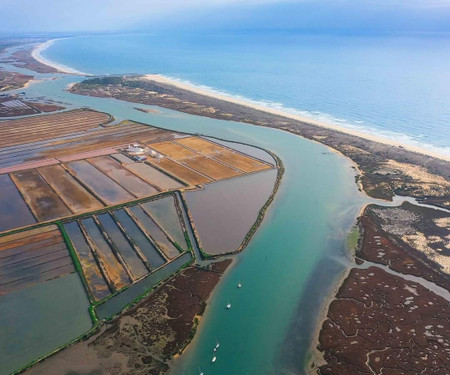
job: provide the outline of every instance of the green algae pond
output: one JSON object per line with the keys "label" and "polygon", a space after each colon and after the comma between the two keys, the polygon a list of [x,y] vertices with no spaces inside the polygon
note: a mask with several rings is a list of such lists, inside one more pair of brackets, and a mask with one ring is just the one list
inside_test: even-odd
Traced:
{"label": "green algae pond", "polygon": [[[138,105],[143,108],[157,109],[159,113],[146,113],[134,110],[135,104],[116,100],[75,95],[63,91],[67,84],[80,81],[82,77],[66,76],[61,79],[36,83],[24,89],[28,96],[44,96],[80,107],[85,106],[110,113],[117,119],[128,119],[174,130],[201,134],[262,147],[276,153],[283,162],[286,170],[280,188],[261,225],[246,249],[235,257],[235,263],[222,280],[213,294],[192,344],[174,365],[173,374],[198,374],[199,366],[207,375],[303,373],[317,319],[322,308],[323,299],[342,270],[339,259],[346,256],[346,236],[366,199],[358,190],[354,182],[354,171],[348,161],[335,153],[328,152],[326,147],[282,131],[229,121],[222,121],[195,116],[150,106]],[[218,340],[220,344],[216,363],[211,363],[212,349]],[[231,310],[224,309],[227,303],[233,304]],[[235,287],[240,281],[242,288]],[[103,315],[108,316],[113,309]]]}

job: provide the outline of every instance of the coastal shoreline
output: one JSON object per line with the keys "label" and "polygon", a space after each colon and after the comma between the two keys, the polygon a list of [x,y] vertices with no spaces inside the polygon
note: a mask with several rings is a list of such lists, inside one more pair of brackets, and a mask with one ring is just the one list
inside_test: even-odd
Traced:
{"label": "coastal shoreline", "polygon": [[271,114],[281,116],[313,125],[327,128],[333,130],[339,131],[354,136],[396,147],[402,147],[406,150],[441,159],[446,161],[450,161],[450,156],[439,152],[427,149],[426,148],[392,140],[382,135],[370,134],[362,130],[356,130],[328,122],[316,120],[297,114],[290,113],[286,110],[276,109],[253,102],[249,99],[242,99],[211,89],[159,74],[146,74],[142,78],[152,81],[167,85],[171,85],[181,89],[193,92],[200,95],[207,96],[224,101],[261,111]]}
{"label": "coastal shoreline", "polygon": [[58,72],[73,75],[90,76],[90,74],[82,72],[70,67],[57,63],[46,58],[42,56],[42,52],[51,47],[56,41],[66,39],[68,38],[56,38],[52,39],[45,41],[47,42],[36,44],[31,52],[31,57],[40,63],[48,66],[57,70]]}

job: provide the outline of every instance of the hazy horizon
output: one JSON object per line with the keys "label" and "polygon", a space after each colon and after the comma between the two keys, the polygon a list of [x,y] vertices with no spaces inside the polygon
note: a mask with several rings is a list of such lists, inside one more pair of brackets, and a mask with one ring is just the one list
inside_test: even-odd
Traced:
{"label": "hazy horizon", "polygon": [[10,35],[49,33],[69,34],[109,32],[131,32],[163,30],[168,29],[198,31],[224,31],[269,30],[291,32],[346,34],[364,35],[377,34],[398,34],[445,35],[450,34],[450,0],[414,0],[406,2],[398,0],[367,1],[343,0],[338,2],[327,0],[305,0],[301,1],[283,0],[213,0],[206,3],[198,0],[165,2],[161,0],[129,0],[125,3],[117,0],[92,2],[87,0],[80,0],[76,3],[66,0],[43,0],[36,2],[29,0],[19,2],[11,0],[3,0],[0,6],[0,33]]}

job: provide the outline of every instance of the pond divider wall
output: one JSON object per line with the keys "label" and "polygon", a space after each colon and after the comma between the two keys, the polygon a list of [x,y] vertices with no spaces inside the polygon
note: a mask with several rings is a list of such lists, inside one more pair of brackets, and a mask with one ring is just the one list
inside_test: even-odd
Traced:
{"label": "pond divider wall", "polygon": [[194,239],[198,249],[203,259],[209,258],[211,257],[209,254],[205,253],[202,247],[200,237],[195,225],[192,215],[189,210],[188,205],[184,196],[180,191],[179,196],[183,207],[189,222],[192,231],[194,235]]}

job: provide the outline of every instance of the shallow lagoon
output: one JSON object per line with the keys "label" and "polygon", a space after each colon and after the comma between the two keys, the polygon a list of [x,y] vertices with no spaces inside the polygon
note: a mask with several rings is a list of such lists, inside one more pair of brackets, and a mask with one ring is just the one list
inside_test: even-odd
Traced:
{"label": "shallow lagoon", "polygon": [[90,248],[77,222],[74,221],[63,225],[77,254],[83,269],[84,274],[89,285],[89,287],[95,299],[99,300],[109,295],[110,293],[108,286],[101,273],[97,265]]}
{"label": "shallow lagoon", "polygon": [[116,223],[114,221],[110,214],[106,213],[104,214],[98,215],[98,219],[113,243],[119,249],[120,253],[124,259],[133,275],[137,279],[143,276],[148,273],[148,272],[143,263],[133,249],[125,237],[124,237]]}
{"label": "shallow lagoon", "polygon": [[78,178],[85,184],[91,188],[102,200],[109,204],[114,204],[133,199],[135,198],[119,185],[112,180],[86,161],[84,160],[68,162],[66,165],[74,174]]}
{"label": "shallow lagoon", "polygon": [[15,172],[10,175],[21,192],[21,193],[29,206],[33,211],[36,217],[40,220],[44,221],[70,215],[71,212],[60,198],[37,172],[37,170],[31,169],[33,170],[19,171]]}
{"label": "shallow lagoon", "polygon": [[90,159],[88,161],[109,177],[118,183],[125,189],[137,197],[143,197],[157,193],[157,190],[132,173],[127,169],[122,167],[120,163],[111,158],[103,156]]}
{"label": "shallow lagoon", "polygon": [[142,179],[159,188],[163,191],[164,190],[168,190],[180,188],[184,186],[177,181],[171,178],[165,174],[154,168],[148,164],[142,163],[135,163],[133,164],[128,164],[126,167],[135,174],[142,178]]}
{"label": "shallow lagoon", "polygon": [[101,232],[92,218],[81,219],[81,223],[90,239],[94,245],[96,251],[103,264],[110,279],[116,289],[118,290],[130,283],[130,281],[124,269],[116,257],[111,248],[103,236]]}
{"label": "shallow lagoon", "polygon": [[166,257],[170,259],[179,255],[179,250],[170,242],[165,234],[151,217],[146,213],[146,209],[141,207],[140,205],[129,207],[129,211],[140,224],[150,235],[155,242],[158,247],[162,250]]}
{"label": "shallow lagoon", "polygon": [[73,213],[98,209],[102,207],[101,203],[91,195],[68,173],[59,165],[54,165],[46,167],[39,168],[39,172],[41,175],[71,210]]}

